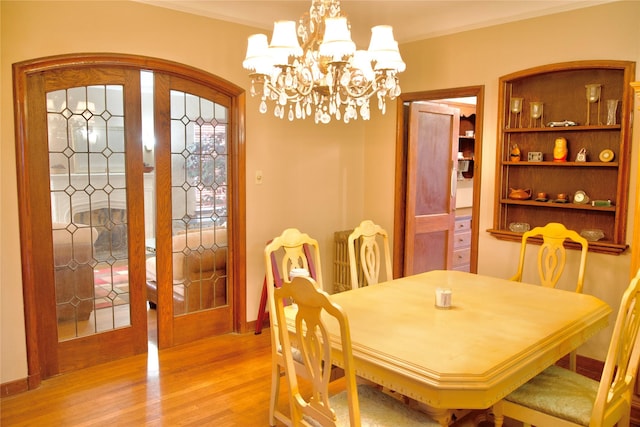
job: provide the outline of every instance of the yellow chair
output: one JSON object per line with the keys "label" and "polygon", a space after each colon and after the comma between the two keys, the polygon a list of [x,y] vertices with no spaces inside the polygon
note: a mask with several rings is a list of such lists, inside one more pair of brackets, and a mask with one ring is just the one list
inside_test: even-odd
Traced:
{"label": "yellow chair", "polygon": [[[586,263],[586,258],[588,250],[588,244],[587,240],[574,231],[566,229],[563,224],[555,223],[549,223],[543,227],[536,227],[531,230],[524,233],[522,239],[518,269],[516,275],[510,279],[514,281],[522,281],[526,248],[528,239],[537,236],[542,236],[543,242],[538,251],[537,260],[538,273],[542,286],[551,287],[555,287],[564,270],[566,259],[566,251],[563,244],[567,239],[581,244],[581,255],[575,292],[581,293],[583,288]],[[577,363],[576,351],[570,353],[570,370],[576,371]]]}
{"label": "yellow chair", "polygon": [[279,325],[276,320],[273,293],[276,286],[290,282],[292,269],[296,272],[305,271],[315,275],[315,283],[322,287],[321,262],[318,242],[305,233],[301,233],[298,229],[291,228],[283,231],[281,235],[275,238],[266,245],[264,252],[266,271],[266,278],[272,347],[272,381],[269,412],[270,426],[276,426],[276,419],[291,426],[289,418],[278,409],[278,402],[280,379],[284,372],[284,361],[281,349],[282,348],[277,330]]}
{"label": "yellow chair", "polygon": [[[348,319],[341,307],[331,302],[327,293],[319,289],[310,277],[296,277],[290,282],[274,290],[276,317],[280,325],[287,324],[284,301],[292,300],[295,304],[295,321],[289,324],[294,327],[293,333],[304,369],[304,377],[309,379],[311,393],[303,395],[298,384],[298,374],[291,339],[287,328],[282,327],[279,331],[285,365],[285,370],[290,392],[291,421],[293,426],[374,426],[384,426],[423,427],[440,425],[424,413],[411,408],[373,386],[356,384],[356,379]],[[330,371],[324,368],[331,365],[331,344],[334,340],[341,345],[346,384],[346,390],[333,396],[329,396]],[[330,336],[325,322],[337,322],[341,336]]]}
{"label": "yellow chair", "polygon": [[538,271],[542,286],[551,287],[555,287],[564,270],[566,258],[566,251],[563,244],[568,239],[580,244],[582,249],[579,271],[576,287],[576,292],[582,292],[588,247],[587,240],[574,231],[566,229],[564,225],[557,223],[549,223],[543,227],[536,227],[531,230],[524,233],[522,239],[518,269],[516,275],[510,279],[514,281],[522,281],[527,240],[532,237],[538,236],[542,236],[543,242],[538,252],[537,263]]}
{"label": "yellow chair", "polygon": [[569,370],[553,365],[509,395],[494,406],[495,426],[501,427],[505,416],[538,426],[599,426],[629,426],[631,403],[640,354],[640,347],[637,342],[640,325],[640,297],[639,293],[640,269],[623,295],[600,382],[595,381]]}
{"label": "yellow chair", "polygon": [[[389,248],[388,235],[386,231],[378,225],[374,224],[371,220],[364,220],[353,230],[348,239],[348,246],[352,289],[365,284],[360,284],[358,277],[360,268],[362,272],[367,285],[377,284],[380,280],[381,257],[379,241],[383,244],[385,267],[385,280],[392,280],[392,274],[391,257]],[[356,247],[359,247],[359,252],[356,256]],[[359,245],[355,244],[359,241]]]}

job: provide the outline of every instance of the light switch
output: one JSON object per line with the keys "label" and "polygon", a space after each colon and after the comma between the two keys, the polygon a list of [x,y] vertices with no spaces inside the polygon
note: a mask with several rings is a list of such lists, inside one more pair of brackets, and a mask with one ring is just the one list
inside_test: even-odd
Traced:
{"label": "light switch", "polygon": [[263,174],[261,170],[257,170],[255,174],[255,182],[258,186],[259,185],[263,183]]}

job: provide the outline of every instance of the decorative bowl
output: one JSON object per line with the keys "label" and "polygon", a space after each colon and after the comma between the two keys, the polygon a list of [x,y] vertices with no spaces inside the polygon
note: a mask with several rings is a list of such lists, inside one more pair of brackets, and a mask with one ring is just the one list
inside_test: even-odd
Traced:
{"label": "decorative bowl", "polygon": [[510,231],[515,232],[523,233],[530,230],[530,225],[527,223],[514,222],[509,224],[509,227]]}
{"label": "decorative bowl", "polygon": [[532,190],[530,189],[516,189],[510,188],[508,196],[508,198],[518,200],[526,200],[530,199],[532,194]]}
{"label": "decorative bowl", "polygon": [[589,241],[597,241],[603,238],[604,237],[604,233],[602,230],[598,229],[585,229],[580,232],[580,235]]}

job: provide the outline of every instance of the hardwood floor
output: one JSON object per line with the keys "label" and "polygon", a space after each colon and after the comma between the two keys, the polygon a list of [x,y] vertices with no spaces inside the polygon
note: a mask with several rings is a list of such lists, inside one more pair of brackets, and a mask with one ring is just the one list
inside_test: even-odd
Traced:
{"label": "hardwood floor", "polygon": [[208,339],[158,352],[151,348],[148,355],[136,356],[48,379],[38,389],[2,399],[0,421],[3,426],[28,426],[39,425],[78,426],[127,425],[239,426],[268,425],[268,405],[270,378],[270,341],[268,331],[259,335],[250,334],[240,335],[234,334]]}
{"label": "hardwood floor", "polygon": [[[0,426],[175,426],[268,426],[268,403],[270,387],[270,342],[269,329],[265,329],[262,334],[232,334],[207,339],[158,352],[151,341],[149,353],[46,379],[38,389],[4,398],[0,402]],[[287,413],[286,386],[282,385],[280,401]],[[456,422],[457,427],[473,425],[471,416]],[[155,336],[152,328],[149,336]],[[482,422],[481,426],[493,425]],[[338,379],[336,387],[341,387]]]}

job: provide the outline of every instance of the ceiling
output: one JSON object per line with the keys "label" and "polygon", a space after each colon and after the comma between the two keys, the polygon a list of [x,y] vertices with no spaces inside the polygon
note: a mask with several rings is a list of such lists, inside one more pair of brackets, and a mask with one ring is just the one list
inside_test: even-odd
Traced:
{"label": "ceiling", "polygon": [[[396,40],[401,43],[443,35],[570,10],[606,3],[613,0],[450,0],[446,1],[430,0],[341,0],[341,10],[351,23],[352,37],[359,49],[367,49],[370,36],[370,28],[376,25],[384,24],[393,26]],[[282,1],[260,0],[137,0],[144,3],[260,28],[270,37],[274,20],[298,20],[310,8],[311,0],[294,0]]]}

